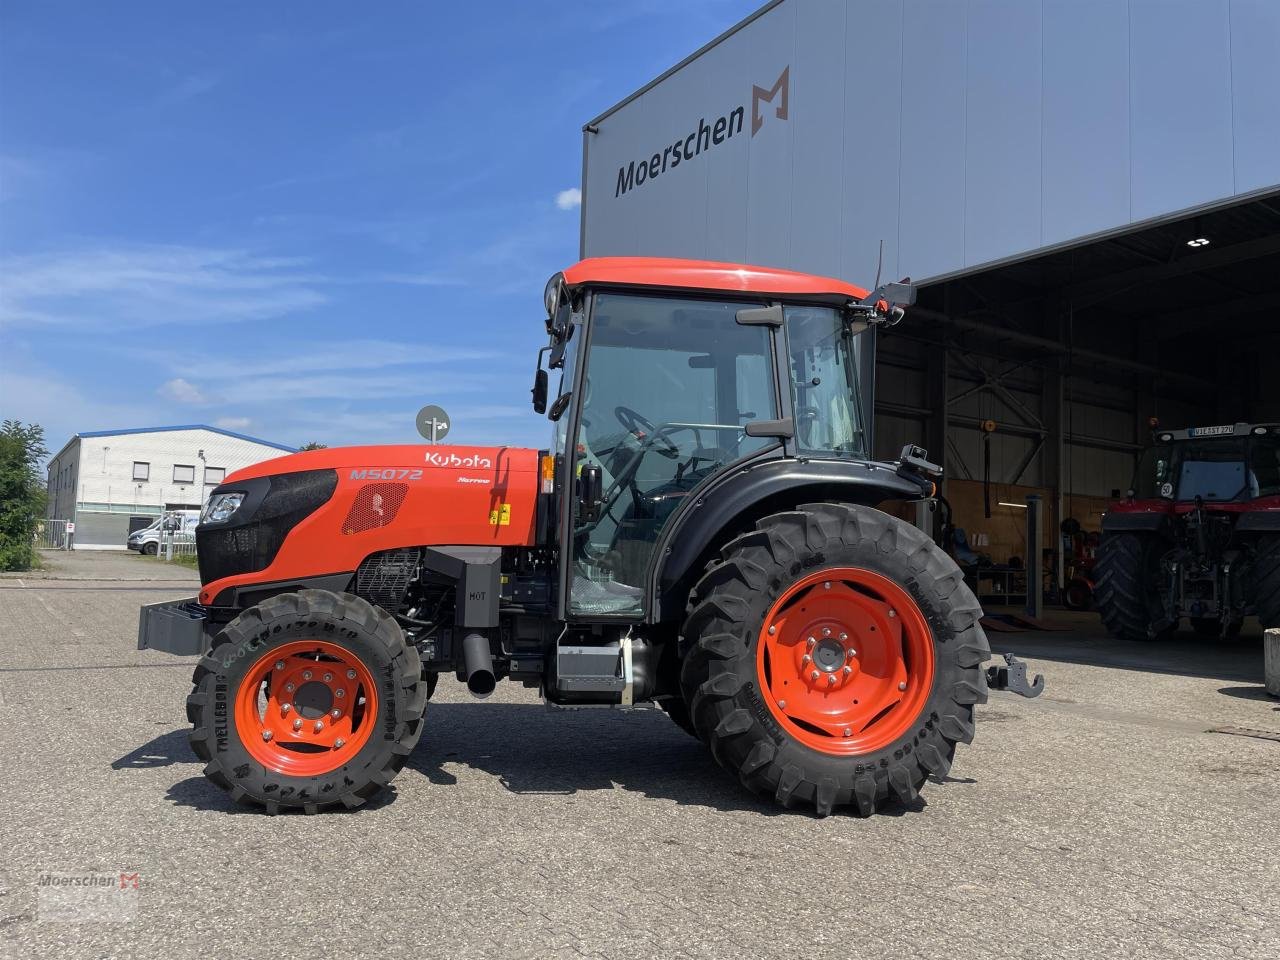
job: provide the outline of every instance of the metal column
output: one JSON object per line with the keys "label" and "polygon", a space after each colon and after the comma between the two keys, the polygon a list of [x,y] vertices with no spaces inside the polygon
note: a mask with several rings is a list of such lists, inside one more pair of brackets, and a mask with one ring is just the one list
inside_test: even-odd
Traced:
{"label": "metal column", "polygon": [[1026,533],[1027,547],[1026,576],[1026,613],[1032,617],[1039,618],[1043,611],[1043,558],[1042,554],[1043,522],[1042,497],[1038,494],[1030,494],[1026,496],[1027,508],[1027,529]]}

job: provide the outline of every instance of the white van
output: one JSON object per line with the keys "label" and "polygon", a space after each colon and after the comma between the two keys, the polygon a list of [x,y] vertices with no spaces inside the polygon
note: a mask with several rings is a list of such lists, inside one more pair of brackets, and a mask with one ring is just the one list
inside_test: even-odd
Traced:
{"label": "white van", "polygon": [[200,517],[200,510],[185,509],[181,510],[168,511],[148,526],[136,531],[128,537],[126,545],[128,549],[149,555],[157,555],[162,532],[171,532],[180,538],[193,536]]}

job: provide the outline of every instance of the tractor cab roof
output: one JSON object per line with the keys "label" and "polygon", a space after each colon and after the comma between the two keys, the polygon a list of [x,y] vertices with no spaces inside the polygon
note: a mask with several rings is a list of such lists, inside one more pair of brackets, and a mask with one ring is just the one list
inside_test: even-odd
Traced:
{"label": "tractor cab roof", "polygon": [[640,257],[602,257],[582,260],[563,272],[564,282],[571,287],[590,284],[606,286],[642,287],[674,291],[719,291],[798,298],[842,304],[863,299],[869,291],[844,281],[786,270],[711,261]]}
{"label": "tractor cab roof", "polygon": [[1153,438],[1157,443],[1168,443],[1194,440],[1199,441],[1217,439],[1226,439],[1253,436],[1260,436],[1280,434],[1280,425],[1270,424],[1253,424],[1239,422],[1231,424],[1192,427],[1172,430],[1160,428],[1154,431]]}

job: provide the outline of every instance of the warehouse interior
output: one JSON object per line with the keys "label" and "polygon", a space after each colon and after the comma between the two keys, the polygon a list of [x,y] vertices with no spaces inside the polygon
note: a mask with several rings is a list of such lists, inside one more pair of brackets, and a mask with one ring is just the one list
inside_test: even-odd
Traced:
{"label": "warehouse interior", "polygon": [[[1026,561],[1026,495],[1036,493],[1044,497],[1046,568],[1059,589],[1072,575],[1073,555],[1084,557],[1108,502],[1130,484],[1137,454],[1149,440],[1152,416],[1166,427],[1280,419],[1280,214],[1280,193],[1272,192],[1241,202],[1092,239],[1042,255],[941,279],[921,287],[917,303],[898,326],[881,332],[877,345],[875,449],[879,457],[895,457],[904,443],[919,442],[946,466],[943,493],[968,543],[997,567]],[[1063,518],[1078,520],[1081,530],[1074,543],[1055,535]]]}

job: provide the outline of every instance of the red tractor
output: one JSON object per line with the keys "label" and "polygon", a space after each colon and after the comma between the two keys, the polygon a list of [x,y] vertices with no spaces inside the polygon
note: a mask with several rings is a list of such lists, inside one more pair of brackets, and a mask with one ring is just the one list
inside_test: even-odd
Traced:
{"label": "red tractor", "polygon": [[[420,738],[425,706],[441,674],[454,674],[477,697],[487,697],[501,678],[536,688],[552,706],[656,704],[750,789],[824,814],[846,805],[865,815],[887,800],[912,801],[926,779],[946,777],[957,745],[974,736],[974,709],[992,685],[1035,695],[1019,662],[983,669],[990,655],[978,605],[954,563],[921,531],[875,508],[881,501],[929,498],[939,471],[913,446],[891,463],[869,459],[871,326],[900,318],[912,288],[892,283],[872,293],[836,280],[720,263],[626,258],[585,260],[551,279],[546,291],[548,345],[539,356],[532,403],[554,426],[551,450],[420,445],[341,448],[295,454],[236,472],[212,493],[196,533],[202,587],[198,598],[143,607],[138,646],[200,656],[187,706],[192,746],[214,784],[268,811],[358,806],[389,784]],[[557,396],[549,398],[547,369],[560,372]]]}
{"label": "red tractor", "polygon": [[1264,627],[1280,627],[1280,425],[1237,424],[1156,431],[1154,445],[1144,452],[1129,496],[1104,514],[1102,538],[1094,571],[1096,605],[1111,636],[1128,640],[1162,639],[1173,633],[1184,616],[1201,636],[1236,635],[1246,615],[1256,614]]}

